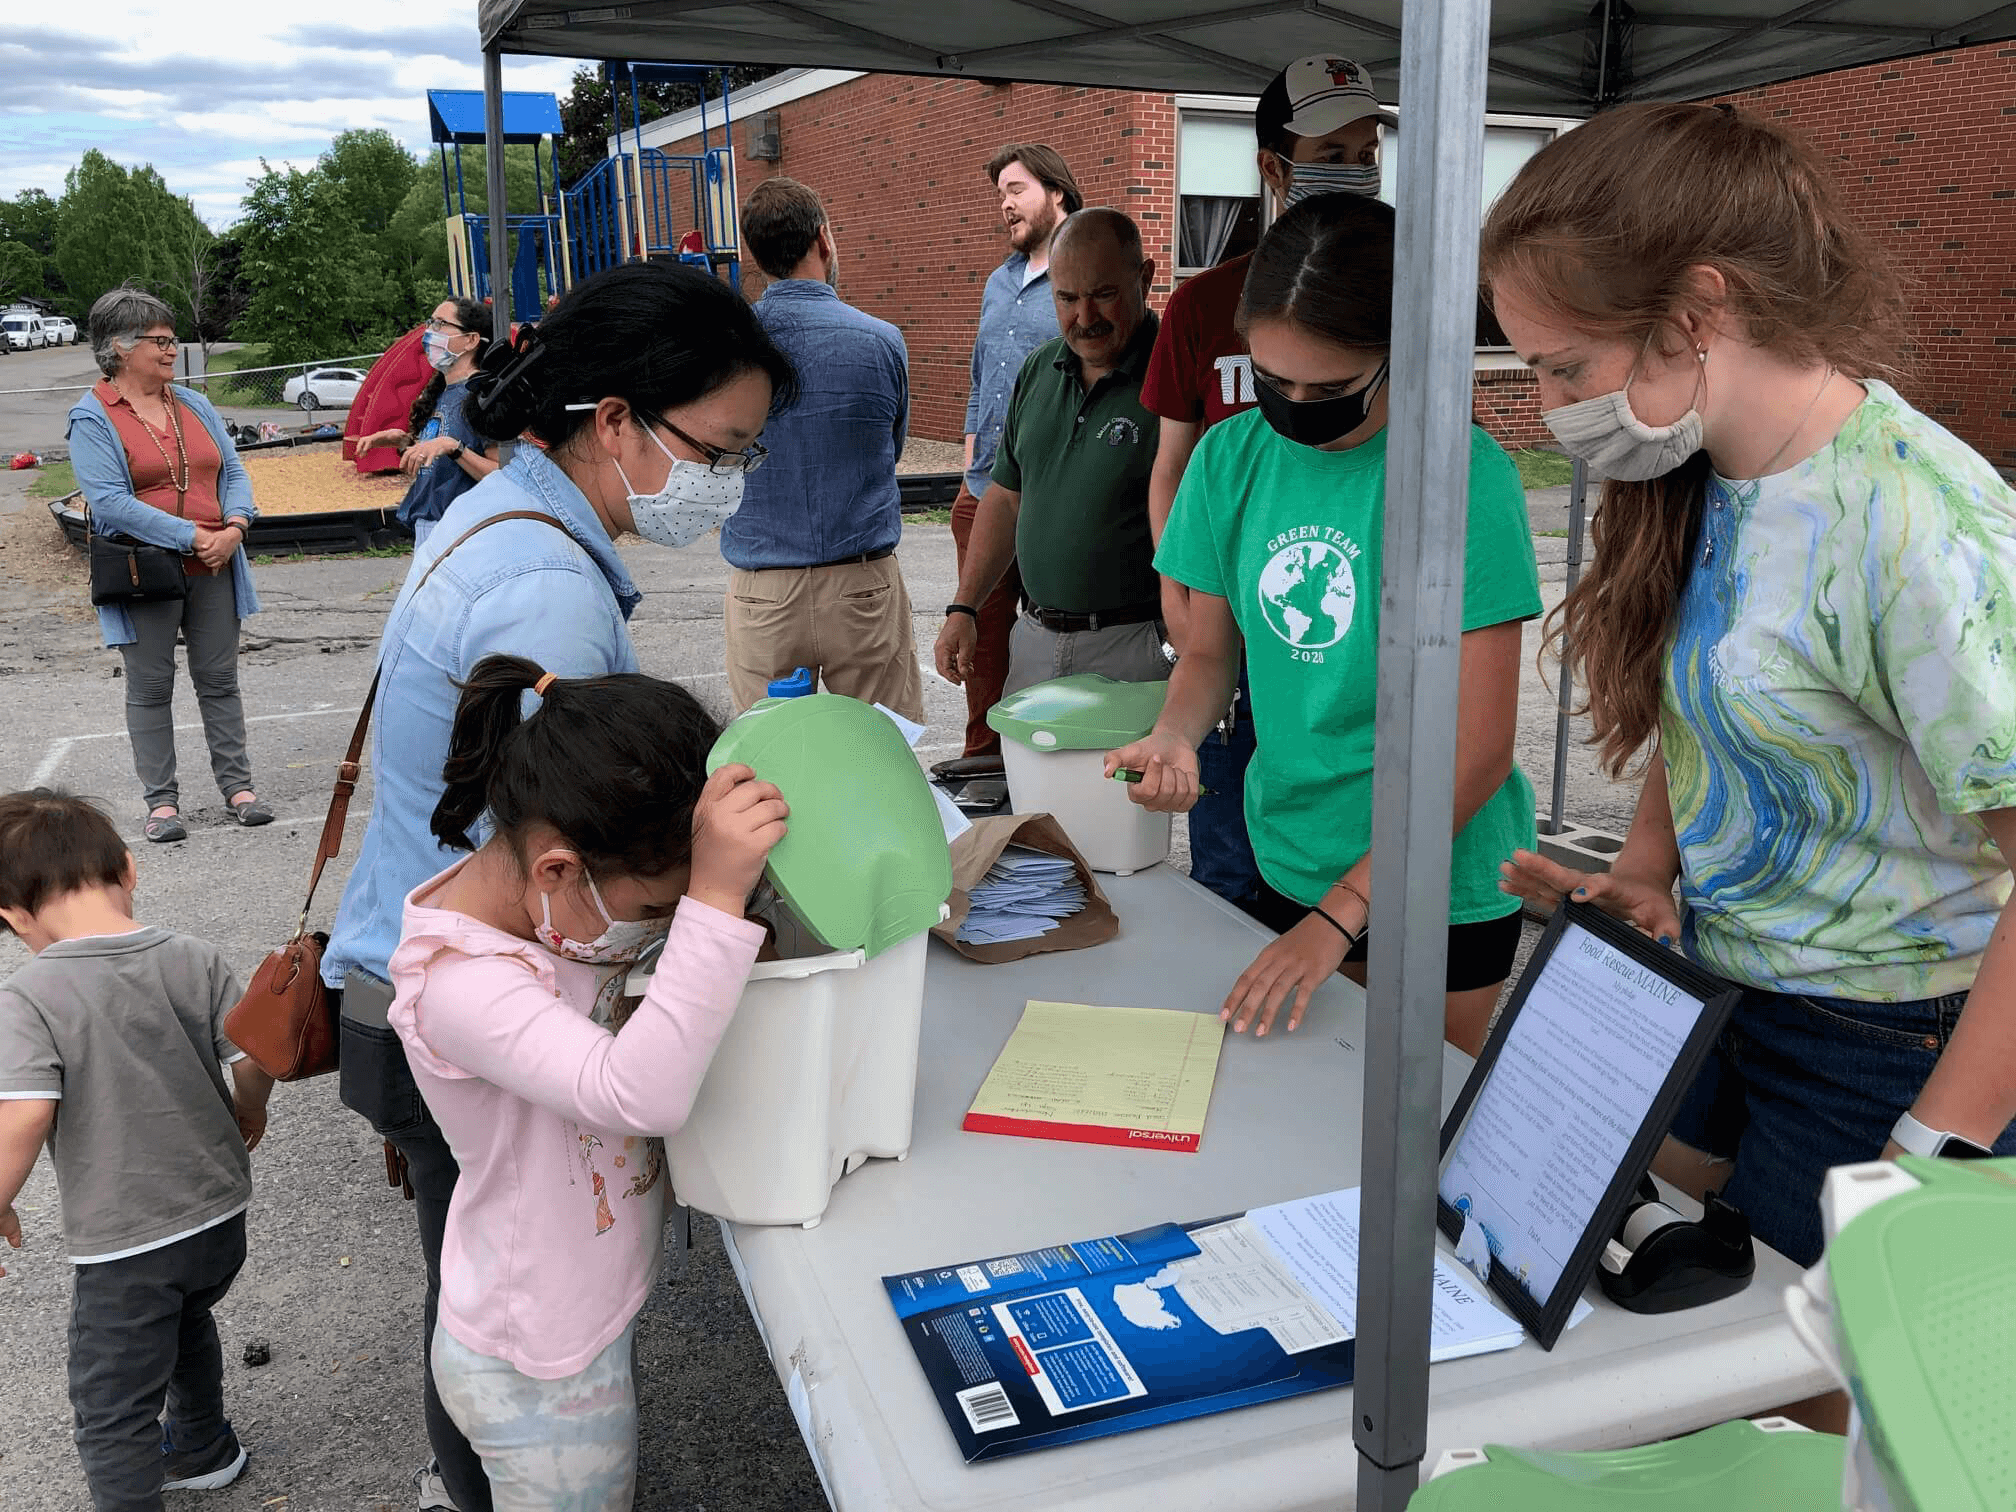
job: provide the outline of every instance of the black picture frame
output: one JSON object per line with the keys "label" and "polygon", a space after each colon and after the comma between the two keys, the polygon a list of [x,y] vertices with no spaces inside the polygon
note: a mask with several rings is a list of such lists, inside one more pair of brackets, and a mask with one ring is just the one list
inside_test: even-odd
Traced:
{"label": "black picture frame", "polygon": [[[1740,988],[1701,969],[1591,905],[1566,902],[1553,915],[1442,1127],[1437,1177],[1460,1136],[1473,1105],[1489,1079],[1523,1007],[1570,927],[1579,927],[1703,1004],[1702,1010],[1631,1139],[1627,1151],[1544,1303],[1531,1296],[1517,1276],[1493,1256],[1488,1285],[1543,1349],[1552,1350],[1667,1131],[1677,1109],[1739,997]],[[1437,1192],[1437,1226],[1453,1244],[1460,1238],[1464,1217]]]}

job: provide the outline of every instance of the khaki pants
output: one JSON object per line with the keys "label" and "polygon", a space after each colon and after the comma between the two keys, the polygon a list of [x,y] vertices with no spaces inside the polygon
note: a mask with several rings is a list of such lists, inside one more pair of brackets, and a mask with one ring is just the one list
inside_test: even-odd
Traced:
{"label": "khaki pants", "polygon": [[916,654],[910,600],[895,555],[874,561],[821,567],[732,572],[725,607],[726,659],[730,688],[738,713],[766,695],[768,682],[807,666],[826,691],[882,704],[916,723],[924,722],[922,680]]}

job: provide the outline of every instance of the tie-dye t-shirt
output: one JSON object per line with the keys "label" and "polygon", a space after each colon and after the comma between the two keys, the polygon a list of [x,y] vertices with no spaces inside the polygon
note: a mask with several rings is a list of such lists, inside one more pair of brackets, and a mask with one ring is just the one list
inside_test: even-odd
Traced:
{"label": "tie-dye t-shirt", "polygon": [[1977,814],[2016,803],[2016,496],[1977,453],[1873,380],[1867,396],[1828,447],[1793,469],[1756,481],[1711,480],[1667,668],[1662,715],[1663,748],[1682,863],[1687,952],[1720,974],[1747,985],[1863,1001],[1905,1001],[1968,990],[2012,882],[2009,870]]}

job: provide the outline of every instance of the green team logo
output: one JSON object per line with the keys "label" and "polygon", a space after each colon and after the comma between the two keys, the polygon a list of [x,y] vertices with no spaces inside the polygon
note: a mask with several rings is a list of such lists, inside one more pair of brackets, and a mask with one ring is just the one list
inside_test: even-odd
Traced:
{"label": "green team logo", "polygon": [[1345,550],[1326,540],[1300,539],[1281,547],[1261,572],[1257,590],[1259,605],[1267,624],[1296,652],[1315,652],[1336,644],[1348,632],[1354,613],[1357,590],[1354,571]]}

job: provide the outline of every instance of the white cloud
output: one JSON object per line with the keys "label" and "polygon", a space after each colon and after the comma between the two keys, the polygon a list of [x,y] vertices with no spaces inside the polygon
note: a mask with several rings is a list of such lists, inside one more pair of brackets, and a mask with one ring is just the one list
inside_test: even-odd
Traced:
{"label": "white cloud", "polygon": [[[175,192],[189,195],[203,217],[220,227],[236,218],[246,179],[257,174],[261,157],[276,166],[309,166],[340,130],[383,127],[423,158],[431,153],[425,92],[430,88],[480,88],[481,74],[473,0],[347,0],[321,20],[287,21],[268,0],[206,0],[194,30],[186,0],[121,0],[117,26],[73,27],[59,8],[44,10],[42,24],[11,23],[0,47],[0,76],[8,80],[0,145],[0,197],[35,187],[60,197],[65,173],[92,146],[125,165],[152,163]],[[565,95],[578,61],[505,57],[505,88]]]}

